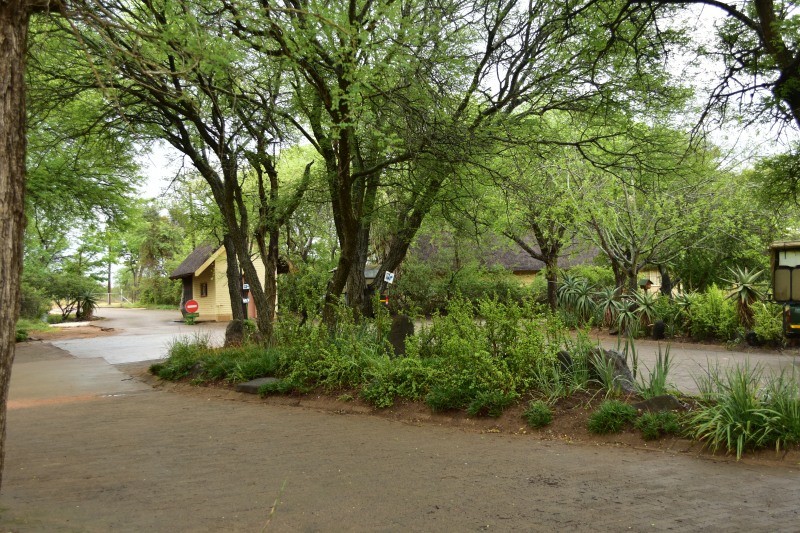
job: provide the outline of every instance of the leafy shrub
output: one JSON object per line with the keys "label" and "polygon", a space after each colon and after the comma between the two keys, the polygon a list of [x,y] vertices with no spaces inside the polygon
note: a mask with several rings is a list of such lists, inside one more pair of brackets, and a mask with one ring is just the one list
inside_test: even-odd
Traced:
{"label": "leafy shrub", "polygon": [[569,275],[575,277],[585,279],[589,285],[600,289],[607,288],[615,288],[616,284],[613,270],[609,267],[590,265],[577,265],[569,269]]}
{"label": "leafy shrub", "polygon": [[48,297],[43,293],[45,292],[27,283],[23,282],[20,288],[20,317],[28,319],[39,319],[49,311],[52,304]]}
{"label": "leafy shrub", "polygon": [[678,414],[669,411],[655,412],[644,412],[634,423],[634,427],[642,432],[642,437],[646,440],[654,440],[666,435],[676,435],[680,433],[681,429]]}
{"label": "leafy shrub", "polygon": [[636,409],[632,406],[624,402],[617,400],[605,400],[596,411],[591,414],[588,420],[588,430],[597,434],[618,433],[626,426],[635,420],[637,413]]}
{"label": "leafy shrub", "polygon": [[471,416],[482,416],[499,417],[505,409],[511,405],[518,399],[519,395],[513,391],[509,392],[497,391],[481,391],[471,400],[467,408],[467,413]]}
{"label": "leafy shrub", "polygon": [[531,296],[529,290],[509,271],[499,268],[485,269],[476,261],[471,261],[457,269],[445,268],[437,269],[425,262],[411,260],[403,265],[403,275],[398,279],[397,290],[399,297],[399,307],[404,311],[414,310],[429,315],[446,310],[451,299],[458,298],[465,299],[475,305],[480,301],[486,299],[495,299],[506,303],[522,301]]}
{"label": "leafy shrub", "polygon": [[763,372],[760,366],[745,364],[729,368],[722,372],[717,368],[709,368],[706,376],[698,382],[703,401],[699,409],[688,418],[689,430],[694,438],[705,443],[713,452],[721,448],[729,452],[735,451],[738,460],[745,451],[773,445],[779,447],[797,441],[800,436],[800,410],[797,380],[785,380],[783,375],[770,381],[764,389],[766,396],[762,395],[760,388]]}
{"label": "leafy shrub", "polygon": [[17,325],[15,333],[15,342],[23,342],[27,340],[28,338],[28,334],[27,330],[24,329]]}
{"label": "leafy shrub", "polygon": [[753,318],[753,331],[760,341],[776,345],[783,343],[784,338],[783,333],[783,323],[782,308],[779,304],[765,303],[761,302],[752,306]]}
{"label": "leafy shrub", "polygon": [[475,400],[474,409],[491,394],[499,393],[507,397],[518,395],[533,386],[536,376],[536,368],[545,361],[555,362],[556,338],[561,339],[561,324],[536,311],[529,305],[521,306],[515,303],[504,303],[497,300],[482,300],[477,306],[484,321],[477,320],[472,303],[459,297],[449,303],[446,316],[434,316],[431,326],[422,330],[407,342],[407,356],[429,360],[432,371],[426,403],[434,409],[458,409],[467,407]]}
{"label": "leafy shrub", "polygon": [[689,309],[690,317],[690,331],[693,338],[701,339],[716,338],[722,340],[734,339],[737,335],[738,321],[735,307],[732,301],[726,297],[725,292],[714,285],[712,285],[692,303]]}
{"label": "leafy shrub", "polygon": [[361,392],[362,398],[369,403],[379,408],[384,408],[392,406],[396,397],[400,397],[412,400],[421,399],[429,390],[433,370],[427,362],[415,357],[405,357],[403,358],[385,359],[383,364],[376,365],[373,378]]}
{"label": "leafy shrub", "polygon": [[323,301],[321,295],[325,294],[325,289],[330,277],[329,271],[333,265],[324,261],[314,263],[299,263],[298,270],[287,275],[278,276],[280,303],[283,312],[289,312],[304,316],[318,316],[321,311]]}
{"label": "leafy shrub", "polygon": [[536,400],[530,402],[523,415],[530,427],[536,428],[543,427],[550,424],[552,422],[553,414],[549,405],[545,402],[541,400]]}
{"label": "leafy shrub", "polygon": [[201,358],[210,352],[210,345],[208,336],[195,336],[193,337],[183,337],[172,340],[168,348],[167,358],[162,362],[151,365],[149,370],[151,374],[157,375],[160,379],[175,381],[188,377]]}

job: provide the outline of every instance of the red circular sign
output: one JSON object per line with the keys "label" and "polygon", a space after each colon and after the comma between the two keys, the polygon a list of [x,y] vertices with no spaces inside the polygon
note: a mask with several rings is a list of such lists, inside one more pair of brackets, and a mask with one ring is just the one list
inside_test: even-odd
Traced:
{"label": "red circular sign", "polygon": [[185,303],[185,308],[186,312],[190,313],[194,313],[198,311],[199,307],[199,305],[197,301],[193,300],[190,300]]}

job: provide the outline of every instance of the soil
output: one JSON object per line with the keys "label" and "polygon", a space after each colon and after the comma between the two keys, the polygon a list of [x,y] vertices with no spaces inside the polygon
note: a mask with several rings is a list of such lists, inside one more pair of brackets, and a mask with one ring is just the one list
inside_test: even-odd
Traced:
{"label": "soil", "polygon": [[106,328],[94,325],[82,326],[56,328],[52,328],[46,331],[33,331],[29,333],[28,341],[45,341],[90,338],[105,336],[115,335],[119,333],[112,328]]}

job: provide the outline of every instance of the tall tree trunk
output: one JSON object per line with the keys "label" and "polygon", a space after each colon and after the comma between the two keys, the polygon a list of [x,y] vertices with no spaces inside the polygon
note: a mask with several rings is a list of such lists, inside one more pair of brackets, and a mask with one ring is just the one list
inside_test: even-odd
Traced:
{"label": "tall tree trunk", "polygon": [[23,0],[2,0],[0,4],[0,307],[3,311],[0,315],[0,485],[4,461],[7,414],[7,401],[16,340],[15,334],[20,305],[20,281],[24,227],[25,156],[26,150],[25,127],[25,67],[28,18],[28,4]]}
{"label": "tall tree trunk", "polygon": [[245,318],[242,300],[241,277],[239,271],[239,266],[233,241],[229,234],[225,234],[223,238],[223,244],[225,248],[227,263],[226,275],[233,320],[243,321]]}

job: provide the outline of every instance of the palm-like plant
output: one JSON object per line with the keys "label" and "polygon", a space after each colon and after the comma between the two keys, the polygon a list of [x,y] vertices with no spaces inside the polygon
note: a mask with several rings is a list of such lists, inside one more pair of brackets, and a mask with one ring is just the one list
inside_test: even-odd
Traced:
{"label": "palm-like plant", "polygon": [[642,326],[647,327],[651,325],[655,320],[657,314],[656,311],[656,305],[659,297],[654,293],[642,291],[636,291],[633,295],[633,300],[636,307],[636,312],[639,317],[640,322]]}
{"label": "palm-like plant", "polygon": [[752,328],[753,324],[753,315],[752,304],[763,299],[764,295],[763,291],[759,288],[759,281],[762,271],[752,272],[747,268],[738,268],[729,268],[732,274],[732,280],[724,280],[733,286],[733,291],[729,297],[735,300],[738,317],[741,324],[748,329]]}
{"label": "palm-like plant", "polygon": [[586,323],[594,313],[594,302],[592,298],[592,287],[585,278],[573,277],[565,274],[562,283],[558,289],[557,294],[559,306],[568,311],[573,313],[580,323]]}
{"label": "palm-like plant", "polygon": [[596,310],[598,321],[603,327],[610,327],[615,324],[617,317],[617,310],[616,303],[618,299],[618,290],[614,287],[604,287],[595,293],[596,301]]}

